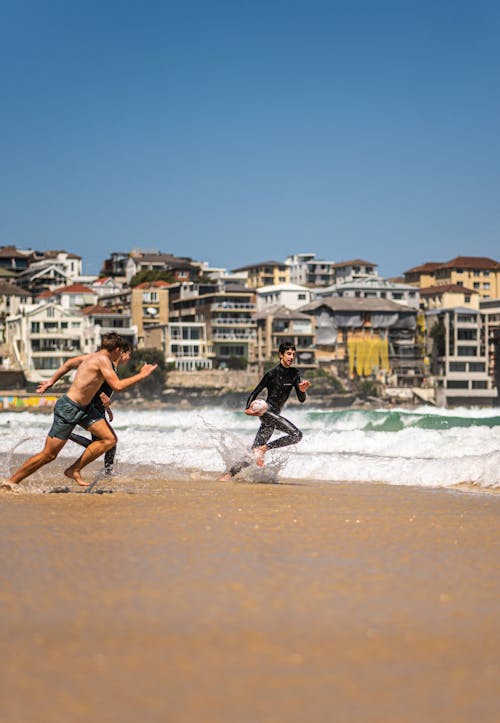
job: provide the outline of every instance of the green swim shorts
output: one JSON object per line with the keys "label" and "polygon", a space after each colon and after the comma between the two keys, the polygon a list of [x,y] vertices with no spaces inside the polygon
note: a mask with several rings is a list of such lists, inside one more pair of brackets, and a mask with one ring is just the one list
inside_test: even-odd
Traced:
{"label": "green swim shorts", "polygon": [[67,440],[77,424],[86,429],[96,422],[104,418],[104,414],[91,403],[85,407],[75,402],[64,394],[56,403],[54,409],[54,418],[53,423],[48,433],[48,437],[55,437],[62,440]]}

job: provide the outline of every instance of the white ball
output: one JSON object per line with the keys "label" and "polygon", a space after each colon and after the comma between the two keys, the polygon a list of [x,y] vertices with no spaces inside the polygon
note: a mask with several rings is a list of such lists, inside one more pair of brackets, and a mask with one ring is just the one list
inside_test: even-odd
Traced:
{"label": "white ball", "polygon": [[251,410],[260,416],[264,414],[268,410],[268,406],[267,402],[263,399],[254,399],[250,406]]}

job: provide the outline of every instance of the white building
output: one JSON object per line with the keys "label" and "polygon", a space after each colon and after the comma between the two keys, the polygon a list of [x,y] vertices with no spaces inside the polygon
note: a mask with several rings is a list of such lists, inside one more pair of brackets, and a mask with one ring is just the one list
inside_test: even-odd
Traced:
{"label": "white building", "polygon": [[280,284],[262,287],[256,290],[256,302],[257,310],[262,310],[276,306],[283,306],[289,309],[296,309],[310,302],[312,297],[311,289],[297,284],[289,283],[291,284]]}
{"label": "white building", "polygon": [[71,310],[53,302],[23,306],[18,314],[6,318],[6,341],[17,363],[29,381],[38,382],[51,377],[53,372],[67,359],[90,350],[85,348],[85,327],[86,321],[82,314]]}
{"label": "white building", "polygon": [[152,325],[144,329],[144,342],[146,347],[154,347],[163,350],[167,364],[174,364],[177,371],[193,371],[212,368],[212,361],[211,346],[207,341],[206,324],[202,322],[188,322],[184,321]]}
{"label": "white building", "polygon": [[427,331],[428,352],[431,364],[431,372],[436,384],[436,402],[441,405],[483,404],[492,405],[497,398],[498,394],[490,367],[487,320],[483,318],[480,311],[467,308],[455,307],[446,309],[436,309],[425,312]]}
{"label": "white building", "polygon": [[353,260],[345,261],[334,264],[335,279],[333,283],[338,284],[348,281],[353,281],[357,279],[362,279],[366,277],[378,277],[377,264],[360,259],[355,259]]}
{"label": "white building", "polygon": [[333,261],[328,261],[316,259],[316,254],[312,253],[299,253],[287,257],[285,263],[290,269],[290,281],[296,284],[314,286],[326,286],[335,283],[335,265]]}
{"label": "white building", "polygon": [[376,276],[366,277],[333,285],[327,288],[316,291],[316,297],[334,296],[345,297],[386,299],[409,306],[418,310],[420,302],[419,289],[409,284],[397,283],[386,280]]}
{"label": "white building", "polygon": [[72,284],[72,285],[59,288],[52,291],[46,291],[39,295],[38,299],[44,303],[51,301],[56,303],[67,309],[82,309],[83,307],[95,304],[97,300],[97,294],[90,288],[81,284]]}

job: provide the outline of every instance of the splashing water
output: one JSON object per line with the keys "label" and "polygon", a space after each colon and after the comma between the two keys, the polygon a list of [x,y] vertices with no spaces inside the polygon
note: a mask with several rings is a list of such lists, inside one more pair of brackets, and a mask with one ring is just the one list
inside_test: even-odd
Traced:
{"label": "splashing water", "polygon": [[[236,478],[259,482],[273,482],[289,478],[302,480],[382,482],[390,484],[430,487],[451,487],[461,484],[469,484],[481,489],[494,490],[500,488],[500,412],[494,409],[438,409],[426,407],[410,410],[397,409],[385,410],[324,410],[289,405],[284,414],[305,433],[299,445],[267,452],[265,469],[252,464]],[[225,408],[208,407],[201,410],[166,410],[143,411],[115,408],[114,428],[118,436],[118,479],[138,466],[147,469],[144,479],[191,479],[193,473],[223,473],[242,457],[248,455],[258,427],[258,420]],[[0,427],[5,433],[0,436],[1,472],[4,476],[12,469],[14,452],[24,458],[42,449],[50,423],[46,416],[31,412],[7,413],[0,414]],[[70,441],[61,452],[60,457],[76,459],[80,450]],[[113,478],[113,486],[120,483]]]}

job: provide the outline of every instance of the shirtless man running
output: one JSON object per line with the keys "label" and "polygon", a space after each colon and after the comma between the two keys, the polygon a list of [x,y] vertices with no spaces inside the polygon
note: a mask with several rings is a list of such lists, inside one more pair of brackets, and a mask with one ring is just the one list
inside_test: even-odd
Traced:
{"label": "shirtless man running", "polygon": [[[81,476],[82,469],[116,444],[116,438],[100,411],[92,403],[92,399],[103,383],[107,382],[113,391],[124,391],[149,376],[157,368],[157,364],[144,364],[138,373],[125,379],[120,379],[113,368],[122,355],[122,338],[113,332],[103,337],[100,350],[87,355],[79,364],[75,377],[68,391],[56,403],[54,410],[54,421],[46,439],[44,449],[30,458],[1,486],[13,490],[17,484],[43,466],[56,458],[66,443],[75,426],[79,424],[98,438],[91,442],[78,460],[65,470],[64,474],[82,486],[90,485]],[[44,392],[54,384],[62,375],[59,369],[53,378],[39,385],[37,391]],[[67,360],[68,371],[74,368],[72,360]]]}

